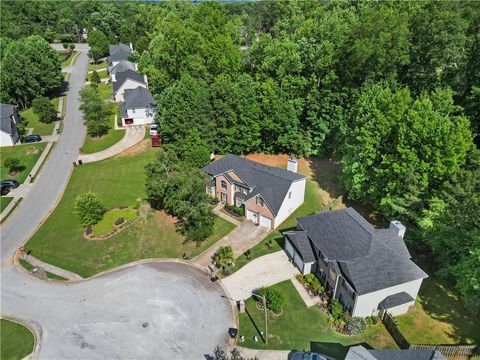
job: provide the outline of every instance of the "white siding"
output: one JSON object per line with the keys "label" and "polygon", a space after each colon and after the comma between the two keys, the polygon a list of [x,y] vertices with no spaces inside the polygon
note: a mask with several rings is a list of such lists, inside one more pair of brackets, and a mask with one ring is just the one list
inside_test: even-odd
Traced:
{"label": "white siding", "polygon": [[405,314],[408,310],[410,306],[414,305],[414,301],[401,305],[388,309],[388,312],[394,316]]}
{"label": "white siding", "polygon": [[374,315],[378,313],[378,306],[380,302],[390,295],[393,295],[402,291],[408,293],[414,299],[416,299],[419,290],[423,279],[420,279],[409,282],[362,295],[357,297],[356,303],[353,312],[352,316],[356,316],[363,317],[370,316]]}
{"label": "white siding", "polygon": [[[150,124],[154,122],[155,114],[155,110],[152,111],[152,109],[148,110],[144,108],[139,108],[141,109],[127,109],[127,118],[129,119],[133,119],[133,122],[134,121],[132,125],[141,125]],[[122,118],[122,122],[125,127],[125,118]]]}
{"label": "white siding", "polygon": [[[277,227],[301,205],[304,201],[305,188],[306,184],[306,179],[302,179],[292,183],[290,188],[286,195],[275,219],[274,227]],[[291,195],[290,200],[288,195],[291,191]]]}
{"label": "white siding", "polygon": [[5,146],[13,146],[14,144],[12,138],[8,133],[1,131],[0,132],[0,146],[4,147]]}
{"label": "white siding", "polygon": [[140,86],[146,88],[147,88],[146,84],[142,83],[136,81],[131,79],[127,79],[117,91],[115,94],[115,100],[116,102],[120,102],[124,101],[124,97],[123,97],[125,89],[134,89]]}

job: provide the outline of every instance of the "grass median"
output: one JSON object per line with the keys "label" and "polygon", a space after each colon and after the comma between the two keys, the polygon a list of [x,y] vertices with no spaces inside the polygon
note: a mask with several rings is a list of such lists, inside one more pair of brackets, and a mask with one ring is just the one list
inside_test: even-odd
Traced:
{"label": "grass median", "polygon": [[34,336],[29,329],[22,325],[5,319],[0,319],[0,358],[3,360],[20,360],[24,358],[32,352],[35,343]]}

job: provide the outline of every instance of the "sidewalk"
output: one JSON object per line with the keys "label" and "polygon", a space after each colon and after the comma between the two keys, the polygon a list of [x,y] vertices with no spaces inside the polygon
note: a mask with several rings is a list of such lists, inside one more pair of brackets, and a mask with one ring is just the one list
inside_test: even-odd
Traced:
{"label": "sidewalk", "polygon": [[[236,348],[239,352],[242,357],[246,359],[253,359],[257,358],[260,360],[287,360],[289,355],[293,351],[285,350],[264,350],[250,349],[237,346]],[[242,344],[238,339],[236,344]]]}
{"label": "sidewalk", "polygon": [[28,257],[26,257],[26,261],[32,265],[38,267],[40,267],[47,271],[52,273],[63,277],[69,280],[82,280],[83,278],[79,275],[75,273],[62,269],[39,260],[31,255],[28,255]]}
{"label": "sidewalk", "polygon": [[305,288],[296,278],[291,278],[292,283],[301,297],[305,304],[308,308],[315,306],[318,303],[320,303],[320,298],[318,295],[313,298],[311,297],[310,296]]}
{"label": "sidewalk", "polygon": [[140,142],[144,138],[145,134],[145,127],[141,126],[130,126],[126,128],[124,137],[118,142],[109,148],[102,151],[90,154],[86,154],[78,156],[78,160],[82,160],[83,163],[95,162],[98,161],[103,160],[118,154],[124,151]]}

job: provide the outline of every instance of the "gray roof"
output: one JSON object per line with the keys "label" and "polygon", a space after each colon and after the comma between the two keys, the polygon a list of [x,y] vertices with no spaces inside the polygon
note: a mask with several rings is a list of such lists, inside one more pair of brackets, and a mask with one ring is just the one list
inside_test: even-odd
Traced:
{"label": "gray roof", "polygon": [[140,83],[145,84],[145,80],[143,76],[137,72],[131,70],[127,70],[116,74],[116,81],[113,82],[112,85],[114,91],[117,91],[126,80],[129,79],[134,80]]}
{"label": "gray roof", "polygon": [[110,57],[109,55],[108,60],[109,64],[112,64],[113,61],[116,61],[127,60],[132,51],[129,45],[121,44],[117,44],[119,45],[110,45],[109,47],[109,51]]}
{"label": "gray roof", "polygon": [[307,263],[316,261],[317,259],[315,255],[315,251],[312,244],[307,235],[304,231],[290,231],[282,233],[287,237],[301,257],[303,262]]}
{"label": "gray roof", "polygon": [[404,304],[414,301],[413,297],[407,293],[405,292],[401,292],[388,296],[378,304],[384,309],[388,309]]}
{"label": "gray roof", "polygon": [[127,60],[122,60],[116,65],[112,67],[109,67],[109,72],[110,74],[114,74],[118,73],[128,70],[136,71],[136,64]]}
{"label": "gray roof", "polygon": [[126,89],[124,93],[124,102],[127,109],[136,108],[144,108],[151,107],[155,106],[155,100],[153,96],[149,90],[141,86],[136,87],[138,88],[132,89]]}
{"label": "gray roof", "polygon": [[[276,216],[290,187],[292,182],[306,178],[305,176],[297,173],[282,169],[261,164],[233,154],[228,154],[221,158],[211,163],[202,169],[203,171],[213,176],[224,174],[229,171],[233,171],[252,189],[248,195],[246,200],[256,196],[259,194],[264,200],[274,215]],[[230,178],[229,181],[234,182],[234,179]]]}
{"label": "gray roof", "polygon": [[15,105],[5,104],[0,104],[1,120],[1,131],[2,131],[11,135],[12,135],[13,130],[12,129],[12,121],[11,117],[12,115],[16,115],[16,107]]}
{"label": "gray roof", "polygon": [[376,229],[352,208],[318,214],[297,219],[299,225],[308,235],[314,245],[321,250],[328,260],[337,261],[340,269],[347,280],[359,295],[368,293],[403,283],[428,277],[417,265],[410,260],[410,255],[403,240],[393,230],[385,229]]}
{"label": "gray roof", "polygon": [[344,360],[447,360],[445,356],[438,350],[418,350],[414,349],[402,350],[369,350],[360,345],[351,347],[350,348]]}

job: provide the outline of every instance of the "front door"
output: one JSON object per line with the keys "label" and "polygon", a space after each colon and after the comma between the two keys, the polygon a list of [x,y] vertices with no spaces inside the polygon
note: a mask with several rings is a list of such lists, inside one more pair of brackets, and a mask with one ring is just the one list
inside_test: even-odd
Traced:
{"label": "front door", "polygon": [[222,192],[221,195],[221,202],[225,204],[227,201],[227,194]]}

